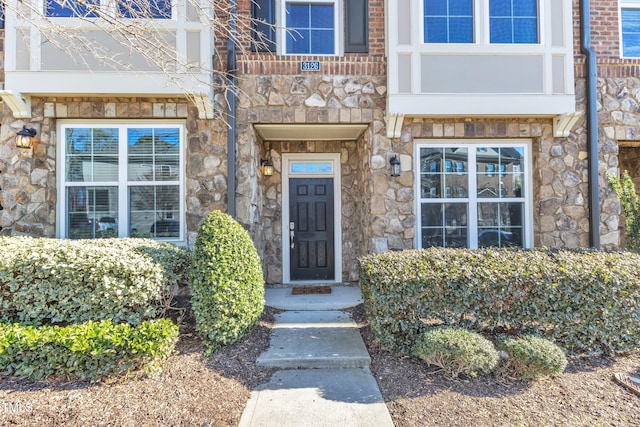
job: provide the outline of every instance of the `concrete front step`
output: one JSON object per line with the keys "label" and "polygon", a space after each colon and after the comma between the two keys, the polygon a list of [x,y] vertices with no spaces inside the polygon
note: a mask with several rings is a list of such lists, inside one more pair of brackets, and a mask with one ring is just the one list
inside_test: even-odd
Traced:
{"label": "concrete front step", "polygon": [[257,360],[258,366],[285,368],[361,368],[369,366],[371,360],[360,334],[349,313],[338,311],[290,311],[277,314],[269,348]]}
{"label": "concrete front step", "polygon": [[239,427],[324,427],[329,426],[352,427],[393,427],[393,423],[375,380],[367,368],[355,369],[329,369],[285,370],[276,372],[269,382],[254,390],[240,420]]}
{"label": "concrete front step", "polygon": [[284,310],[311,311],[338,310],[342,310],[346,308],[353,307],[363,302],[359,286],[331,286],[332,291],[331,294],[319,294],[297,295],[292,295],[292,287],[269,288],[265,289],[265,295],[266,305],[272,307]]}

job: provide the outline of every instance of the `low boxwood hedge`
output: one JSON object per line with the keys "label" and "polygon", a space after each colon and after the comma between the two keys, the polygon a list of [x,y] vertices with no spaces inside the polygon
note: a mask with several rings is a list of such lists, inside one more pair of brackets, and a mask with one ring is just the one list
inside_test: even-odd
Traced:
{"label": "low boxwood hedge", "polygon": [[386,348],[409,353],[418,336],[430,325],[451,325],[492,332],[508,331],[518,335],[534,333],[554,341],[570,352],[609,352],[629,350],[640,347],[640,255],[626,252],[577,251],[543,249],[527,250],[493,249],[480,250],[432,248],[364,256],[359,262],[360,280],[367,314],[377,340]]}
{"label": "low boxwood hedge", "polygon": [[507,357],[503,369],[510,375],[528,380],[534,380],[541,377],[562,373],[566,368],[568,362],[562,349],[554,343],[543,338],[530,335],[526,335],[522,337],[503,336],[498,337],[497,342],[498,348],[507,353]]}
{"label": "low boxwood hedge", "polygon": [[496,367],[499,357],[493,343],[478,333],[455,327],[436,327],[429,329],[419,337],[412,350],[413,355],[432,365],[440,367],[448,375],[455,378],[462,374],[475,376],[479,373],[489,373]]}
{"label": "low boxwood hedge", "polygon": [[2,376],[24,377],[34,380],[46,377],[63,377],[73,379],[89,379],[94,380],[104,376],[114,376],[141,369],[151,371],[159,368],[161,360],[173,353],[178,336],[178,327],[166,318],[142,322],[138,327],[127,324],[113,324],[110,320],[65,326],[42,326],[38,327],[18,324],[0,323],[0,372]]}
{"label": "low boxwood hedge", "polygon": [[114,323],[123,322],[138,324],[144,320],[157,317],[160,313],[161,302],[169,298],[173,286],[186,280],[190,256],[188,252],[168,243],[142,239],[110,239],[76,240],[38,239],[23,237],[1,237],[0,242],[0,320],[25,323],[33,325],[79,323],[94,320],[112,319]]}

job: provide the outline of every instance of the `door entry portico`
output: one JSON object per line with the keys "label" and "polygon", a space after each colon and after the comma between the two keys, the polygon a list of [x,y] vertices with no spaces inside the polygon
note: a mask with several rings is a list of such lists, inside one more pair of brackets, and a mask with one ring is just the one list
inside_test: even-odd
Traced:
{"label": "door entry portico", "polygon": [[335,277],[334,234],[334,211],[333,178],[290,178],[289,183],[289,226],[290,276],[291,280],[333,281]]}

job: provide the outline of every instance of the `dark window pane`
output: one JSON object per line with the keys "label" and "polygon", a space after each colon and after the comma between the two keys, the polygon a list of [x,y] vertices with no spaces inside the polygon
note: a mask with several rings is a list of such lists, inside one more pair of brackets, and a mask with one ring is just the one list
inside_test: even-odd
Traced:
{"label": "dark window pane", "polygon": [[82,2],[78,2],[74,0],[47,0],[46,7],[46,16],[53,17],[94,17],[98,16],[94,12],[90,12],[90,8],[86,5],[95,5],[99,4],[99,0],[89,0]]}
{"label": "dark window pane", "polygon": [[311,30],[311,47],[310,54],[332,54],[334,51],[334,34],[332,30]]}
{"label": "dark window pane", "polygon": [[425,11],[425,15],[447,15],[447,0],[425,0],[424,5]]}
{"label": "dark window pane", "polygon": [[287,16],[286,21],[287,28],[308,28],[310,24],[310,5],[295,4],[287,3]]}
{"label": "dark window pane", "polygon": [[513,2],[514,16],[533,17],[537,16],[537,0],[517,0]]}
{"label": "dark window pane", "polygon": [[449,0],[449,15],[457,16],[456,15],[468,16],[472,15],[473,7],[472,0]]}
{"label": "dark window pane", "polygon": [[447,18],[425,18],[425,43],[446,43],[448,39],[447,38]]}
{"label": "dark window pane", "polygon": [[312,7],[311,20],[311,28],[326,28],[333,29],[334,25],[334,20],[333,5],[319,5]]}
{"label": "dark window pane", "polygon": [[534,18],[519,18],[514,20],[514,43],[537,43],[537,20]]}
{"label": "dark window pane", "polygon": [[493,17],[501,16],[503,17],[508,16],[512,16],[512,9],[511,0],[490,0],[490,16]]}
{"label": "dark window pane", "polygon": [[287,53],[297,53],[301,54],[308,53],[309,49],[310,49],[308,45],[309,31],[307,30],[297,30],[295,31],[288,31],[286,38],[287,38],[286,46],[287,48]]}
{"label": "dark window pane", "polygon": [[490,18],[490,43],[511,43],[513,39],[512,25],[512,21],[510,19],[500,18]]}
{"label": "dark window pane", "polygon": [[451,18],[450,23],[449,34],[450,32],[449,41],[451,43],[473,43],[473,23],[472,18]]}
{"label": "dark window pane", "polygon": [[119,9],[122,16],[129,18],[142,18],[165,19],[171,19],[171,0],[121,0],[119,3]]}

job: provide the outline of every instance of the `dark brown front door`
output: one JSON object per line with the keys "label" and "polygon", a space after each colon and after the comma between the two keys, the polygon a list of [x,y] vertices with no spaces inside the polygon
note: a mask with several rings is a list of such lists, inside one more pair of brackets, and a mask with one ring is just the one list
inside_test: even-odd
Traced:
{"label": "dark brown front door", "polygon": [[284,231],[290,233],[290,280],[335,280],[334,263],[334,213],[333,178],[291,178],[290,183],[290,197],[289,201],[290,217],[289,230]]}

